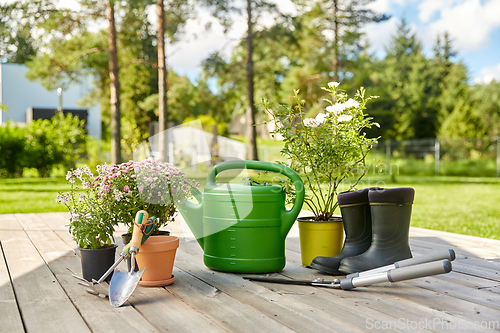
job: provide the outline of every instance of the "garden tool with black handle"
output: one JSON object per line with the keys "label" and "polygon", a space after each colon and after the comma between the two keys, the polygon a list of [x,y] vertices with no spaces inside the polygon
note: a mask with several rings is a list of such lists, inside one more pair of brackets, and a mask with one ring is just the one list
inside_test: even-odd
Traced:
{"label": "garden tool with black handle", "polygon": [[[452,265],[450,259],[438,260],[436,262],[435,258],[449,257],[452,261],[455,257],[449,252],[441,252],[428,256],[424,256],[412,259],[409,259],[404,262],[405,267],[394,268],[394,265],[388,267],[387,271],[372,271],[362,272],[357,276],[348,276],[341,280],[337,278],[331,281],[325,281],[320,278],[311,281],[303,280],[295,280],[267,277],[242,276],[243,278],[252,281],[267,282],[281,284],[304,285],[330,288],[348,290],[358,287],[362,287],[385,282],[396,282],[447,273],[452,270]],[[425,260],[434,260],[427,262]]]}
{"label": "garden tool with black handle", "polygon": [[381,188],[375,187],[339,193],[337,197],[338,202],[341,212],[345,233],[345,239],[342,250],[336,255],[328,257],[318,256],[312,260],[310,267],[315,269],[323,273],[333,275],[344,275],[338,269],[343,258],[358,255],[363,253],[370,247],[372,240],[372,226],[370,206],[368,200],[368,192],[371,190],[378,190]]}

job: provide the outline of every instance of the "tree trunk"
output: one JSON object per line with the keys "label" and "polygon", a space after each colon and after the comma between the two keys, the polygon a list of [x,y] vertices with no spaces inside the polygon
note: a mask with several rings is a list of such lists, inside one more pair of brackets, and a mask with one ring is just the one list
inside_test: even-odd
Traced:
{"label": "tree trunk", "polygon": [[[164,0],[157,0],[158,22],[157,42],[158,44],[158,76],[159,102],[158,106],[159,116],[159,133],[158,137],[159,151],[159,161],[168,161],[168,140],[166,131],[168,124],[167,90],[168,92],[167,81],[166,54],[165,53],[165,23]],[[173,163],[173,160],[168,162]]]}
{"label": "tree trunk", "polygon": [[111,163],[116,164],[121,163],[121,141],[120,110],[120,93],[119,72],[117,48],[117,38],[114,11],[114,0],[108,0],[107,7],[107,16],[109,23],[108,39],[109,49],[109,65],[110,87],[111,122]]}
{"label": "tree trunk", "polygon": [[339,79],[338,74],[338,51],[339,47],[338,42],[338,16],[337,18],[338,12],[338,0],[334,0],[333,3],[334,28],[333,27],[334,33],[334,43],[333,52],[334,52],[333,56],[332,63],[333,81],[338,82]]}
{"label": "tree trunk", "polygon": [[247,22],[248,26],[247,37],[247,76],[248,104],[246,114],[246,122],[247,136],[249,140],[248,160],[258,160],[256,138],[257,136],[255,124],[255,118],[254,89],[254,84],[253,77],[254,79],[253,58],[253,43],[252,20],[251,0],[247,0]]}

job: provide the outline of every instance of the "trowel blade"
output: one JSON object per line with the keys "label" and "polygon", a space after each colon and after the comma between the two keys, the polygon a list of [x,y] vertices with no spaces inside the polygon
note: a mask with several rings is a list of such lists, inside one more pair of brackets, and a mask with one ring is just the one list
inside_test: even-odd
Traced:
{"label": "trowel blade", "polygon": [[131,273],[127,271],[123,271],[117,268],[114,272],[110,282],[109,289],[109,296],[110,302],[113,307],[118,307],[127,301],[136,288],[144,272],[145,268],[143,268],[136,272]]}

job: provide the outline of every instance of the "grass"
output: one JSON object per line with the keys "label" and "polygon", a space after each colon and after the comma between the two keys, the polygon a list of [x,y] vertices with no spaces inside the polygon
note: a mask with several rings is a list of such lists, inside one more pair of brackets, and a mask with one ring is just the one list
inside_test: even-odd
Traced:
{"label": "grass", "polygon": [[[392,179],[386,175],[366,175],[360,187],[377,186],[392,188],[397,187],[413,187],[416,193],[412,216],[412,226],[495,239],[500,239],[500,223],[498,219],[500,215],[500,178],[486,177],[455,177],[433,176],[398,176]],[[58,178],[32,178],[0,179],[0,214],[15,213],[30,213],[66,211],[64,206],[54,201],[59,191],[66,192],[69,188],[64,177]],[[204,179],[199,179],[202,183],[204,186]]]}
{"label": "grass", "polygon": [[19,213],[59,212],[66,211],[66,206],[54,202],[59,191],[64,192],[70,189],[64,177],[59,178],[24,178],[0,179],[0,214]]}
{"label": "grass", "polygon": [[387,177],[387,187],[413,187],[415,191],[415,200],[412,209],[412,226],[488,238],[500,239],[500,222],[498,218],[500,214],[500,178],[472,177],[421,177],[399,176],[394,183]]}

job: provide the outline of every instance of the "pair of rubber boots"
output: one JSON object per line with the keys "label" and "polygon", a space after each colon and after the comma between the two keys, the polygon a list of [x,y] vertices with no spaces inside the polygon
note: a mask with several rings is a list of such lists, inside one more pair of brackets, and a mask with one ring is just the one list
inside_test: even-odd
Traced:
{"label": "pair of rubber boots", "polygon": [[414,188],[397,188],[391,189],[368,188],[360,190],[340,193],[337,198],[341,212],[346,236],[343,247],[340,253],[332,257],[315,257],[310,266],[320,272],[332,275],[340,275],[360,272],[391,264],[397,261],[407,259],[412,257],[408,242],[408,238],[411,214],[411,208],[414,198]]}

